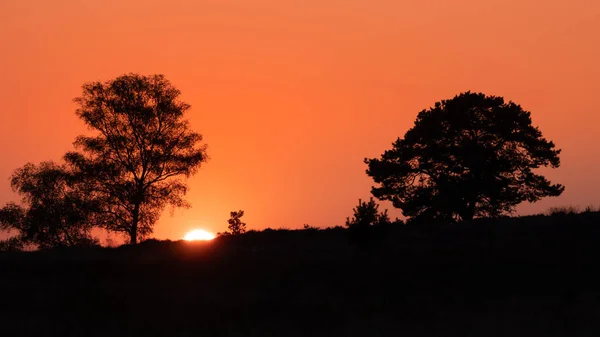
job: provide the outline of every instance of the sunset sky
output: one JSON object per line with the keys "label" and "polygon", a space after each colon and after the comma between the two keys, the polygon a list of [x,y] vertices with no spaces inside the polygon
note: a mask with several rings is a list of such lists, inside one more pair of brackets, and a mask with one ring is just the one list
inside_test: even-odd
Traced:
{"label": "sunset sky", "polygon": [[532,112],[533,123],[562,150],[560,169],[544,171],[552,181],[567,185],[563,196],[519,207],[519,214],[541,212],[556,205],[600,206],[600,0],[263,0],[54,0],[0,0],[0,206],[18,197],[11,191],[8,179],[12,171],[28,162],[60,160],[78,134],[89,132],[75,114],[72,99],[80,94],[83,82],[109,80],[124,73],[163,74],[182,92],[182,99],[192,105],[188,117],[194,129],[204,135],[210,159],[189,182],[191,209],[176,210],[172,217],[167,210],[156,226],[154,237],[178,239],[195,227],[217,232],[226,230],[230,210],[244,209],[248,229],[342,225],[360,198],[368,198],[372,182],[365,172],[364,158],[378,156],[411,127],[418,112],[436,102],[468,90],[503,96]]}

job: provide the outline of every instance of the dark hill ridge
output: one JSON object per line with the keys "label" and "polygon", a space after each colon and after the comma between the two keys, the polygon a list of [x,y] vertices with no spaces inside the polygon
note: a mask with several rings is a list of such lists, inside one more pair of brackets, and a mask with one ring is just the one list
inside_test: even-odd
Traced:
{"label": "dark hill ridge", "polygon": [[270,230],[249,233],[236,237],[222,237],[207,243],[174,242],[149,240],[136,246],[11,254],[0,254],[0,284],[2,288],[0,326],[2,336],[398,336],[589,336],[600,334],[600,277],[596,273],[600,251],[600,213],[585,212],[579,214],[479,220],[469,225],[378,227],[365,232],[354,232],[340,228],[324,230]]}

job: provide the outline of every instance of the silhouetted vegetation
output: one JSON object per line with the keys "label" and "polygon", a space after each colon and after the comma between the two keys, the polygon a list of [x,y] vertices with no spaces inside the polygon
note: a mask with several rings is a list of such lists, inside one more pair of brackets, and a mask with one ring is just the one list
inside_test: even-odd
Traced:
{"label": "silhouetted vegetation", "polygon": [[234,211],[230,212],[230,219],[227,221],[229,225],[228,226],[229,232],[224,233],[230,235],[238,235],[242,234],[246,232],[246,223],[242,222],[241,218],[244,214],[244,210],[240,210],[238,211]]}
{"label": "silhouetted vegetation", "polygon": [[146,240],[139,244],[110,249],[81,249],[24,253],[0,254],[0,285],[4,290],[0,319],[3,336],[228,336],[595,336],[600,330],[600,277],[596,271],[600,248],[600,212],[580,212],[568,217],[543,215],[516,218],[476,219],[471,223],[456,223],[434,228],[423,226],[369,226],[367,230],[383,234],[384,240],[366,254],[348,241],[349,229],[340,227],[327,229],[250,231],[236,236],[222,236],[211,242],[198,242]]}
{"label": "silhouetted vegetation", "polygon": [[[562,206],[560,207],[552,207],[547,211],[548,215],[557,216],[571,215],[575,215],[579,213],[579,211],[577,207],[571,206]],[[584,212],[593,212],[592,208],[589,207],[584,210]]]}
{"label": "silhouetted vegetation", "polygon": [[12,250],[24,245],[32,244],[42,249],[64,247],[93,245],[98,243],[91,236],[93,221],[92,217],[98,205],[84,189],[78,188],[78,182],[67,168],[52,162],[45,162],[37,166],[33,164],[28,164],[14,172],[11,178],[11,185],[14,191],[21,195],[23,204],[9,203],[0,210],[0,229],[16,232],[16,236],[6,242],[5,249]]}
{"label": "silhouetted vegetation", "polygon": [[190,106],[178,99],[180,92],[161,75],[145,76],[130,73],[105,83],[95,82],[83,85],[83,95],[74,100],[78,104],[77,115],[93,130],[98,132],[96,136],[79,136],[74,145],[82,152],[69,152],[64,159],[82,172],[90,184],[95,197],[102,202],[103,228],[128,235],[131,243],[136,243],[138,239],[152,232],[153,226],[166,205],[183,207],[187,205],[183,198],[188,188],[179,177],[189,177],[206,159],[205,148],[199,145],[203,136],[190,130],[188,122],[182,118]]}
{"label": "silhouetted vegetation", "polygon": [[403,221],[396,219],[393,223],[389,218],[386,208],[383,212],[379,212],[379,206],[372,197],[368,202],[364,202],[360,198],[357,206],[353,210],[353,218],[347,217],[345,224],[349,231],[349,236],[351,243],[362,247],[371,249],[373,245],[379,244],[382,239],[381,234],[384,234],[379,230],[372,230],[372,227],[381,227],[393,225],[403,225]]}
{"label": "silhouetted vegetation", "polygon": [[5,240],[0,240],[0,252],[20,252],[24,250],[25,245],[23,241],[19,236],[14,236],[16,237],[11,237]]}
{"label": "silhouetted vegetation", "polygon": [[[85,84],[77,113],[97,135],[78,137],[74,145],[81,152],[68,152],[64,164],[46,162],[17,169],[11,178],[12,188],[22,197],[21,204],[9,203],[0,210],[0,229],[17,234],[0,243],[0,287],[8,290],[0,308],[0,334],[26,336],[52,335],[69,336],[307,336],[469,336],[586,336],[600,333],[600,291],[596,265],[600,254],[600,213],[591,208],[557,207],[542,215],[514,218],[508,216],[519,203],[561,194],[565,188],[532,171],[543,166],[559,167],[559,151],[531,123],[530,113],[498,97],[464,93],[420,113],[413,128],[379,159],[366,159],[369,174],[379,185],[371,191],[376,198],[392,201],[409,218],[408,225],[396,218],[393,222],[374,200],[359,201],[344,226],[323,229],[305,224],[302,230],[270,229],[246,231],[242,210],[231,212],[227,231],[210,242],[163,241],[145,238],[166,206],[183,207],[187,187],[182,178],[191,176],[206,159],[201,136],[190,129],[183,116],[190,106],[178,100],[179,92],[164,77],[129,74],[108,82]],[[113,248],[100,248],[90,232],[95,226],[127,235],[131,244]],[[30,245],[43,250],[23,252]]]}
{"label": "silhouetted vegetation", "polygon": [[[350,228],[363,228],[371,226],[384,225],[391,224],[392,222],[389,218],[387,211],[387,209],[382,212],[379,212],[379,206],[372,197],[368,202],[364,202],[359,198],[359,203],[353,210],[354,214],[352,218],[348,217],[346,221],[345,225]],[[401,224],[400,220],[396,219],[395,222]]]}
{"label": "silhouetted vegetation", "polygon": [[467,92],[450,99],[435,103],[435,107],[419,112],[414,126],[400,139],[393,143],[393,148],[385,152],[380,159],[364,159],[368,166],[367,172],[378,185],[372,189],[373,195],[382,200],[390,200],[409,220],[424,223],[466,221],[479,217],[497,217],[511,213],[516,205],[524,201],[534,202],[543,197],[560,195],[565,188],[559,184],[552,184],[541,175],[534,173],[534,169],[545,166],[558,167],[560,163],[558,151],[553,143],[543,138],[540,130],[532,125],[530,113],[513,102],[505,103],[503,98]]}
{"label": "silhouetted vegetation", "polygon": [[3,244],[14,248],[17,239],[27,245],[32,244],[40,248],[50,248],[97,244],[89,233],[94,226],[126,235],[133,244],[152,232],[154,224],[166,206],[187,207],[184,197],[188,188],[182,178],[191,176],[207,158],[201,135],[191,130],[183,115],[191,106],[179,100],[180,92],[161,75],[145,76],[129,74],[104,83],[96,82],[84,84],[82,96],[74,99],[78,105],[77,114],[97,135],[77,137],[74,145],[80,152],[72,151],[64,155],[65,164],[46,162],[39,165],[28,164],[14,173],[11,182],[13,189],[21,194],[23,206],[10,202],[0,212],[0,229],[16,232],[17,236]]}

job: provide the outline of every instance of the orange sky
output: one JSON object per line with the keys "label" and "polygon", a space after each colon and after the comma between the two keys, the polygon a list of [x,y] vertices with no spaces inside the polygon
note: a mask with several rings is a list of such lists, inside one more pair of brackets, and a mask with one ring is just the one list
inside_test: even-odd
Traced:
{"label": "orange sky", "polygon": [[0,0],[0,204],[16,199],[7,181],[12,171],[28,162],[60,159],[77,135],[87,131],[75,115],[72,99],[80,94],[83,82],[110,79],[127,72],[164,74],[183,92],[182,98],[193,106],[189,115],[193,128],[205,136],[211,159],[189,183],[192,209],[176,211],[172,218],[167,211],[156,227],[154,237],[177,239],[196,226],[215,232],[226,230],[229,211],[243,208],[248,228],[282,227],[297,228],[306,223],[323,227],[342,224],[360,198],[368,198],[371,182],[365,173],[364,157],[378,156],[412,125],[418,111],[467,89],[506,97],[532,112],[533,122],[563,150],[561,168],[547,173],[553,181],[567,185],[563,196],[518,208],[522,214],[543,211],[554,205],[600,205],[600,143],[598,98],[600,94],[600,0],[285,0],[102,0]]}

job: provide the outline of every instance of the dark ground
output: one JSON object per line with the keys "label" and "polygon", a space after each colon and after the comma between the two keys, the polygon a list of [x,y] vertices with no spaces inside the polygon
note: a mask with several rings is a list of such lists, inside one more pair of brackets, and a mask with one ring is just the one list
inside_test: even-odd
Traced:
{"label": "dark ground", "polygon": [[267,231],[247,234],[237,238],[221,238],[211,243],[163,242],[150,241],[134,247],[8,254],[0,254],[0,336],[488,336],[600,336],[600,277],[597,272],[600,253],[600,213],[589,212],[577,215],[545,216],[477,222],[469,226],[417,227],[408,226],[380,228],[357,234],[342,230]]}

